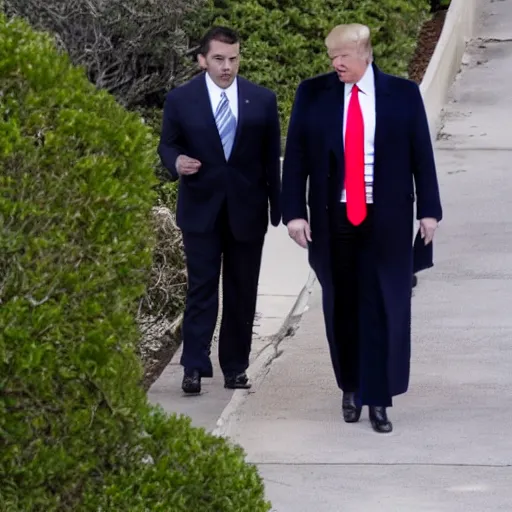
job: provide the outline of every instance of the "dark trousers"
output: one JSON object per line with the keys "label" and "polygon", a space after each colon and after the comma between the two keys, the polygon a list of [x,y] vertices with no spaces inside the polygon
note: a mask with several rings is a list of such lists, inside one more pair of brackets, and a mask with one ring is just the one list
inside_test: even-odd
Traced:
{"label": "dark trousers", "polygon": [[334,330],[343,390],[357,392],[357,397],[361,405],[392,406],[392,401],[388,391],[386,320],[372,242],[373,216],[373,206],[368,204],[368,214],[364,222],[358,226],[354,226],[348,221],[345,203],[339,203],[331,212],[331,250],[335,298],[335,317]]}
{"label": "dark trousers", "polygon": [[201,234],[184,232],[183,236],[188,276],[188,286],[186,306],[183,324],[183,348],[181,363],[187,370],[198,370],[203,377],[213,377],[213,370],[210,358],[210,348],[218,316],[219,296],[219,284],[222,259],[223,311],[219,339],[219,362],[224,375],[239,374],[248,368],[256,306],[258,284],[263,244],[263,238],[247,241],[239,241],[234,238],[231,231],[226,206],[224,206],[218,218],[213,232]]}

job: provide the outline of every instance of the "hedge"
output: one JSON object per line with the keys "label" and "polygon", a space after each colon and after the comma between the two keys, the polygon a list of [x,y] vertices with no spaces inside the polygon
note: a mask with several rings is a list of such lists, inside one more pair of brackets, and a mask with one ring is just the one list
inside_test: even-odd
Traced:
{"label": "hedge", "polygon": [[134,351],[139,337],[135,315],[150,265],[153,242],[150,213],[156,197],[152,191],[156,141],[137,115],[125,111],[107,92],[99,92],[87,81],[84,70],[74,68],[67,57],[58,53],[50,37],[33,31],[26,23],[0,16],[0,499],[0,510],[7,512],[97,511],[181,511],[258,512],[270,509],[264,499],[262,483],[255,468],[245,463],[242,450],[191,426],[187,418],[169,417],[149,405],[140,385],[141,367]]}
{"label": "hedge", "polygon": [[429,0],[299,0],[210,0],[211,13],[204,22],[201,31],[211,23],[226,24],[240,31],[243,42],[241,72],[244,76],[276,91],[278,96],[284,135],[286,130],[296,87],[301,80],[327,71],[331,68],[325,52],[324,40],[331,28],[340,23],[359,22],[369,25],[371,29],[376,63],[385,71],[406,77],[408,64],[415,48],[418,32],[429,11]]}
{"label": "hedge", "polygon": [[[33,28],[54,34],[60,48],[67,53],[72,63],[85,69],[89,81],[97,87],[111,93],[121,105],[143,117],[146,125],[152,128],[157,137],[160,131],[163,102],[168,89],[182,83],[194,75],[195,66],[186,55],[188,51],[188,37],[184,29],[175,29],[189,23],[191,13],[204,7],[206,0],[131,0],[129,10],[123,2],[91,2],[87,0],[75,0],[69,3],[58,0],[5,0],[2,7],[8,17],[18,16],[28,21]],[[162,225],[157,225],[157,246],[154,257],[147,294],[141,302],[141,312],[151,324],[155,323],[160,330],[181,315],[185,304],[186,282],[182,278],[185,268],[180,232],[176,228],[162,241]],[[176,204],[175,184],[159,184],[154,189],[159,194],[155,202],[159,205],[165,205],[174,212]],[[163,340],[159,339],[142,339],[142,345],[158,345]],[[166,264],[166,276],[161,277],[162,258],[176,267]],[[159,159],[155,164],[159,175],[164,174]],[[163,283],[173,286],[164,292],[160,290]]]}

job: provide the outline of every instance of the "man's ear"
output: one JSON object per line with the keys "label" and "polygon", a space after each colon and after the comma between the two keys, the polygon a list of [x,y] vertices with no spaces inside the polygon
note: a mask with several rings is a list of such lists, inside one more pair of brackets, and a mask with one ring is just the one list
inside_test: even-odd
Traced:
{"label": "man's ear", "polygon": [[199,64],[200,67],[204,70],[206,70],[207,66],[206,59],[202,54],[198,54],[197,56],[197,60]]}

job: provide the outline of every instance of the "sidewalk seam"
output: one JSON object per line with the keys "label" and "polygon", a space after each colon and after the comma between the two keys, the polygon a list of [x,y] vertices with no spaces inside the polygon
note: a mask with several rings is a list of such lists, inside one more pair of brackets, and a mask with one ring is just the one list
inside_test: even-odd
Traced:
{"label": "sidewalk seam", "polygon": [[227,437],[228,430],[236,412],[261,383],[268,372],[272,363],[281,353],[278,349],[280,344],[285,338],[293,336],[301,318],[307,307],[312,290],[316,280],[316,276],[313,270],[310,269],[307,280],[296,300],[292,308],[284,320],[277,334],[262,338],[268,341],[258,354],[248,369],[248,373],[251,379],[253,386],[251,390],[235,390],[231,399],[221,414],[217,421],[217,425],[212,434],[219,437]]}

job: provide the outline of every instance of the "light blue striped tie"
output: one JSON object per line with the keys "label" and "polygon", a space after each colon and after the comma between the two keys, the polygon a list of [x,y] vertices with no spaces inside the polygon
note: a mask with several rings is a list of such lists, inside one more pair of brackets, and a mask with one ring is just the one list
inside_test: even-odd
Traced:
{"label": "light blue striped tie", "polygon": [[226,160],[228,160],[231,153],[234,141],[236,129],[236,120],[230,108],[228,99],[225,92],[221,92],[221,100],[217,108],[215,119],[216,123],[223,147]]}

